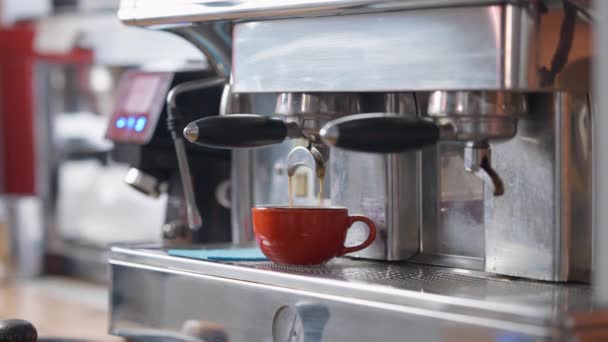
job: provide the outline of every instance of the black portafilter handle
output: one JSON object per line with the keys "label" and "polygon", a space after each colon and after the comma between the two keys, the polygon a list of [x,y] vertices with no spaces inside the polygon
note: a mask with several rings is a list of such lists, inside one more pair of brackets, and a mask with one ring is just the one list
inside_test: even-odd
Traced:
{"label": "black portafilter handle", "polygon": [[0,342],[33,342],[37,341],[37,331],[35,327],[29,322],[24,320],[16,319],[9,319],[5,320],[0,320]]}
{"label": "black portafilter handle", "polygon": [[228,115],[207,117],[190,123],[184,128],[184,137],[191,142],[209,147],[229,149],[234,148],[250,148],[267,146],[282,143],[288,136],[288,126],[283,120],[266,116],[249,114],[232,114]]}
{"label": "black portafilter handle", "polygon": [[395,153],[416,150],[437,143],[440,138],[440,128],[432,122],[404,117],[392,114],[378,113],[371,114],[361,114],[346,116],[328,123],[320,130],[320,136],[326,144],[343,149],[362,152],[381,153]]}

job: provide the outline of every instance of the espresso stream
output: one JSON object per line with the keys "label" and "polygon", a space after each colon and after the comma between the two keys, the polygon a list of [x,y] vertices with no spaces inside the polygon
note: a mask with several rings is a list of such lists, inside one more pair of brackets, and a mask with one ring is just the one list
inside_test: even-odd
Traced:
{"label": "espresso stream", "polygon": [[319,185],[319,191],[317,197],[318,195],[318,205],[320,206],[322,205],[323,191],[323,183],[324,177],[318,177]]}
{"label": "espresso stream", "polygon": [[293,207],[293,198],[292,181],[292,177],[294,176],[288,176],[288,183],[289,201],[289,207]]}
{"label": "espresso stream", "polygon": [[[323,191],[323,185],[324,177],[318,177],[319,185],[319,191],[317,195],[318,203],[319,207],[320,206],[322,205]],[[289,207],[293,207],[293,197],[292,180],[293,176],[288,176],[288,183],[289,203]]]}

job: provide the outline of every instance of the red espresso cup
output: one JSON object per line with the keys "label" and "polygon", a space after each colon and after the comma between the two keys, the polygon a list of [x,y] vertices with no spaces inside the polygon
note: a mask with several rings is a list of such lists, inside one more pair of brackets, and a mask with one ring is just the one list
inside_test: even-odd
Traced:
{"label": "red espresso cup", "polygon": [[[252,209],[253,224],[256,240],[264,255],[277,264],[308,265],[320,264],[338,256],[364,249],[373,243],[376,235],[376,226],[369,218],[357,215],[349,216],[346,208],[334,207],[280,207],[256,207]],[[359,245],[350,247],[344,246],[347,231],[357,220],[366,223],[369,228],[369,234],[366,240]]]}

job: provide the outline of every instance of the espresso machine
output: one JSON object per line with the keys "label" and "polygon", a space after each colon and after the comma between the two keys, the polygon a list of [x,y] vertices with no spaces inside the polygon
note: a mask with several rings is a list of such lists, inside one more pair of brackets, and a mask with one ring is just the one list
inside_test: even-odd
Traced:
{"label": "espresso machine", "polygon": [[[202,107],[182,132],[188,147],[231,152],[231,223],[221,228],[231,232],[232,246],[250,245],[252,238],[250,208],[260,204],[287,205],[291,186],[295,205],[338,205],[373,219],[378,228],[377,240],[368,248],[320,266],[284,266],[266,262],[209,262],[169,256],[164,247],[116,247],[111,252],[112,301],[111,333],[144,341],[159,333],[185,340],[257,341],[386,341],[406,338],[417,341],[578,340],[606,337],[606,312],[594,301],[592,273],[598,266],[592,259],[596,236],[592,230],[594,145],[590,82],[592,13],[586,1],[459,1],[303,0],[295,1],[186,2],[174,4],[123,1],[118,15],[125,24],[165,30],[186,39],[203,51],[217,78],[224,82],[218,117]],[[345,244],[357,244],[367,237],[365,226],[351,228]]]}

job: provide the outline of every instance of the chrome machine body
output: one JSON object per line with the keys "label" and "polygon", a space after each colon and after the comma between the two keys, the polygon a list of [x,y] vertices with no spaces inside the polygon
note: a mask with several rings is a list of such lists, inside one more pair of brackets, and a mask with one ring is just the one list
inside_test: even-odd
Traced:
{"label": "chrome machine body", "polygon": [[[606,326],[593,304],[590,287],[593,249],[592,216],[593,123],[590,102],[591,14],[581,1],[303,1],[232,2],[218,6],[211,2],[184,2],[179,5],[123,1],[119,15],[129,25],[166,28],[199,46],[225,82],[221,119],[260,128],[246,138],[236,134],[206,144],[232,148],[232,236],[235,243],[251,241],[250,208],[258,204],[287,204],[287,175],[294,176],[296,204],[315,204],[317,175],[324,171],[325,204],[340,205],[373,218],[381,233],[373,245],[347,259],[316,267],[281,267],[265,263],[220,264],[172,258],[159,248],[117,248],[112,252],[113,302],[112,332],[143,339],[152,332],[187,335],[188,325],[198,325],[198,331],[212,331],[231,340],[322,341],[384,340],[408,333],[415,340],[494,340],[506,336],[522,340],[587,336]],[[185,133],[188,139],[196,142],[206,125],[190,124]],[[353,241],[365,238],[366,231],[355,229],[348,236]],[[149,284],[147,293],[129,290],[137,282]]]}

